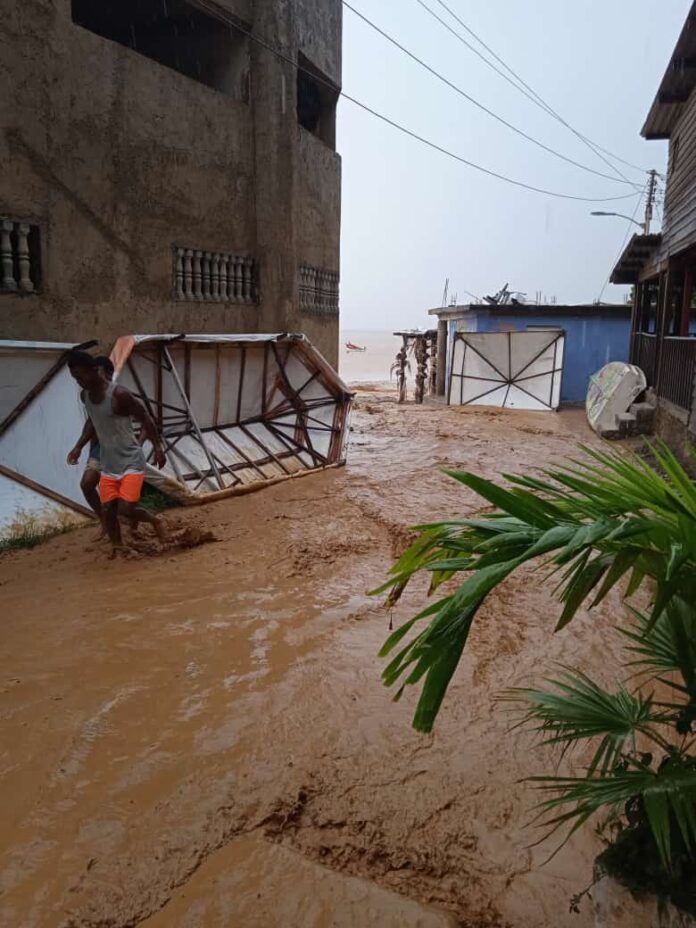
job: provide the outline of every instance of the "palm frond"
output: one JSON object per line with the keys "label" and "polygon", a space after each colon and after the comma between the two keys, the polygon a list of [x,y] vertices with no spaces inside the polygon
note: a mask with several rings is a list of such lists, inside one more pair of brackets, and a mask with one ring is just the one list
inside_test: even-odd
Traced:
{"label": "palm frond", "polygon": [[635,750],[636,734],[649,732],[650,725],[664,720],[664,713],[656,712],[651,696],[634,695],[622,686],[614,693],[607,692],[585,675],[577,671],[565,670],[556,677],[544,681],[549,688],[544,690],[515,688],[507,691],[502,698],[524,706],[519,724],[528,726],[541,734],[545,744],[567,748],[592,739],[601,739],[590,764],[588,772],[605,774],[617,764],[625,750]]}
{"label": "palm frond", "polygon": [[[540,477],[508,476],[506,488],[469,472],[448,472],[452,477],[498,509],[474,519],[459,519],[421,526],[418,539],[395,564],[386,583],[375,594],[389,592],[389,605],[395,604],[416,574],[429,573],[431,593],[456,574],[466,574],[458,590],[440,600],[436,609],[423,611],[408,627],[427,617],[429,624],[409,645],[398,652],[383,675],[386,685],[410,685],[423,680],[423,695],[414,723],[419,730],[431,730],[476,614],[490,592],[524,564],[538,559],[562,573],[558,593],[563,604],[558,628],[570,623],[584,603],[597,604],[629,574],[628,594],[634,593],[647,577],[654,581],[654,602],[648,619],[654,624],[675,598],[688,603],[696,601],[696,490],[682,466],[666,447],[657,442],[651,446],[657,469],[635,454],[584,449],[585,457],[563,468],[547,471]],[[402,638],[392,635],[381,651],[389,655]]]}
{"label": "palm frond", "polygon": [[685,690],[696,698],[696,611],[692,604],[688,604],[678,597],[674,597],[654,623],[648,615],[635,609],[630,610],[634,617],[634,624],[632,628],[620,630],[630,642],[629,651],[637,656],[636,664],[659,675],[669,671],[681,674]]}
{"label": "palm frond", "polygon": [[696,762],[692,759],[674,758],[656,770],[636,759],[631,760],[629,769],[606,776],[566,777],[536,777],[531,779],[542,792],[550,793],[552,797],[542,801],[538,806],[543,813],[549,813],[544,823],[552,832],[571,821],[582,824],[599,810],[609,807],[621,812],[628,803],[639,798],[644,805],[647,817],[663,866],[669,867],[674,830],[678,829],[688,850],[696,848]]}

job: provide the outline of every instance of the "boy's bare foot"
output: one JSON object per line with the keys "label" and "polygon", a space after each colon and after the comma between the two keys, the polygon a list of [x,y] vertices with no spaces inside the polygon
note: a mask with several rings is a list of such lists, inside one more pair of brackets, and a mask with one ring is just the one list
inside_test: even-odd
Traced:
{"label": "boy's bare foot", "polygon": [[110,560],[116,559],[120,557],[126,557],[130,556],[131,552],[127,546],[122,544],[123,545],[113,545],[109,557]]}

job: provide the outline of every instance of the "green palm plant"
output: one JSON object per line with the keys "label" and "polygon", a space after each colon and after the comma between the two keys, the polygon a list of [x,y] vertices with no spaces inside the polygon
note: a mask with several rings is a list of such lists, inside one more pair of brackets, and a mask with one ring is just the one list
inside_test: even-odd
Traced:
{"label": "green palm plant", "polygon": [[[696,911],[696,892],[693,886],[693,873],[696,866],[696,758],[691,752],[696,741],[691,735],[696,703],[696,608],[675,597],[654,622],[649,615],[634,611],[635,624],[623,632],[630,657],[627,668],[639,668],[641,691],[632,691],[624,684],[614,692],[607,691],[580,672],[564,668],[555,676],[546,680],[544,689],[513,689],[502,697],[522,707],[518,724],[532,728],[546,745],[561,747],[564,754],[586,743],[593,748],[588,765],[577,776],[542,776],[530,778],[543,795],[538,812],[549,834],[567,826],[566,839],[598,812],[606,812],[618,828],[618,836],[601,858],[604,868],[638,888],[669,896],[688,911]],[[652,682],[666,695],[662,700],[644,691]]]}
{"label": "green palm plant", "polygon": [[[406,686],[423,683],[413,723],[416,730],[431,731],[477,613],[490,592],[523,564],[539,560],[559,577],[557,589],[563,607],[556,629],[566,626],[585,602],[595,606],[628,575],[626,595],[631,596],[647,578],[652,581],[652,604],[648,623],[653,624],[673,599],[696,602],[696,487],[667,446],[657,442],[650,447],[656,467],[635,454],[607,453],[584,448],[586,458],[561,469],[546,471],[542,477],[506,476],[507,487],[466,472],[446,471],[449,475],[498,508],[477,518],[449,520],[417,527],[418,537],[392,568],[388,581],[375,594],[388,592],[387,605],[393,606],[416,574],[429,574],[431,595],[458,574],[465,576],[458,588],[431,603],[390,635],[380,653],[391,658],[382,675],[386,686],[398,684],[397,699]],[[425,619],[429,624],[404,645],[404,640]]]}
{"label": "green palm plant", "polygon": [[[397,699],[406,686],[423,683],[413,723],[418,730],[431,730],[478,611],[492,589],[522,565],[537,560],[558,578],[556,589],[563,608],[556,629],[566,626],[584,603],[594,607],[626,577],[626,597],[649,580],[650,608],[644,613],[633,610],[634,624],[623,633],[632,659],[627,664],[641,680],[641,691],[626,684],[609,693],[584,674],[565,668],[546,681],[546,689],[511,690],[503,697],[524,706],[519,724],[533,727],[546,743],[568,752],[585,743],[592,746],[592,757],[579,776],[533,778],[543,795],[538,812],[551,833],[565,826],[568,837],[600,809],[616,815],[636,848],[649,835],[653,855],[635,854],[643,861],[657,859],[660,871],[686,863],[690,874],[696,862],[696,758],[691,755],[691,734],[696,718],[696,486],[665,444],[655,443],[650,447],[654,465],[635,454],[607,453],[584,449],[586,458],[538,477],[506,476],[506,487],[467,473],[448,473],[498,508],[482,516],[419,526],[417,538],[392,569],[388,582],[375,593],[389,591],[388,604],[393,605],[416,574],[429,574],[431,595],[461,572],[465,576],[459,586],[424,609],[391,634],[381,652],[392,657],[382,676],[387,685],[399,684]],[[649,679],[670,697],[661,699],[642,691]],[[411,630],[427,619],[428,626],[403,645]]]}

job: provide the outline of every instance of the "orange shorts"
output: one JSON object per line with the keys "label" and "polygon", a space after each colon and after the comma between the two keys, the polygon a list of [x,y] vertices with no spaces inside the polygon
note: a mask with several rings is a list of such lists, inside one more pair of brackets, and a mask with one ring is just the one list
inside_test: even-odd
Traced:
{"label": "orange shorts", "polygon": [[131,473],[118,478],[102,475],[100,480],[99,489],[101,502],[105,504],[121,499],[130,503],[137,503],[140,498],[144,481],[144,474]]}

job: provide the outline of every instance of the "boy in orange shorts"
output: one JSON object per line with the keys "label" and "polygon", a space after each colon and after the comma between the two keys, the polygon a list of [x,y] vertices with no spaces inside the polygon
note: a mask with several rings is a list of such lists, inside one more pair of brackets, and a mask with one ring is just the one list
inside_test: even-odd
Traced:
{"label": "boy in orange shorts", "polygon": [[146,462],[142,447],[135,434],[132,420],[139,422],[154,451],[154,461],[161,469],[166,462],[153,421],[142,404],[126,389],[103,379],[92,355],[76,351],[69,357],[68,366],[72,375],[84,391],[83,399],[89,417],[78,442],[68,455],[68,463],[76,464],[85,445],[96,437],[100,444],[101,462],[100,499],[105,512],[105,524],[115,553],[123,549],[119,517],[133,522],[146,522],[152,525],[161,542],[166,538],[162,521],[138,505],[144,481]]}

